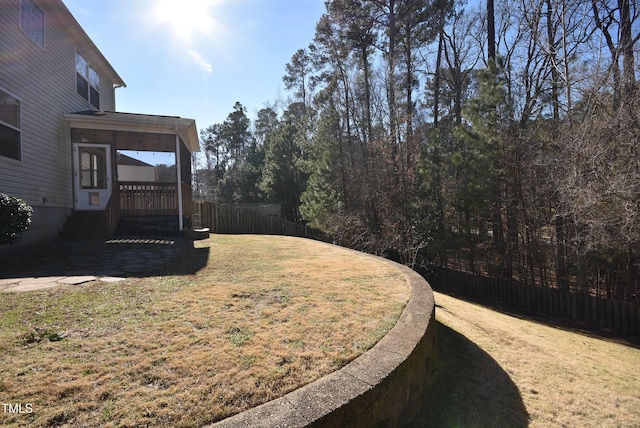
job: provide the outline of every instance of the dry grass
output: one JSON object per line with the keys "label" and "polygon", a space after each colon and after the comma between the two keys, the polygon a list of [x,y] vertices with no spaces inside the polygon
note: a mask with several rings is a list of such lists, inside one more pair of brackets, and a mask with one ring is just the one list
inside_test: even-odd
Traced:
{"label": "dry grass", "polygon": [[439,336],[439,354],[443,378],[438,387],[438,405],[430,408],[423,417],[424,426],[447,426],[617,427],[640,427],[640,349],[501,313],[436,292],[436,316],[441,325]]}
{"label": "dry grass", "polygon": [[32,403],[32,413],[18,415],[0,412],[0,423],[21,426],[201,426],[282,395],[339,368],[369,348],[394,325],[408,298],[408,287],[402,275],[390,265],[340,249],[301,239],[264,236],[214,236],[196,245],[210,247],[208,265],[192,276],[157,276],[110,284],[96,282],[28,293],[0,294],[0,399],[5,403]]}

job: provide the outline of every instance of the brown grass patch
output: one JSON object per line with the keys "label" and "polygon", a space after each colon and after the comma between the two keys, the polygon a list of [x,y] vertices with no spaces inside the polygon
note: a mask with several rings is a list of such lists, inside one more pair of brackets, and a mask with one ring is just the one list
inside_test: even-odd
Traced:
{"label": "brown grass patch", "polygon": [[20,414],[0,413],[0,423],[18,426],[202,426],[277,397],[335,371],[371,347],[394,325],[408,299],[409,288],[399,270],[371,258],[307,240],[268,236],[214,236],[195,245],[210,247],[208,265],[191,276],[161,275],[111,284],[98,282],[27,293],[0,294],[0,395],[3,403],[32,403],[32,412]]}
{"label": "brown grass patch", "polygon": [[575,332],[549,326],[498,312],[439,293],[434,293],[437,306],[436,317],[444,326],[439,331],[439,356],[447,359],[439,362],[441,373],[434,406],[430,402],[419,426],[446,426],[617,427],[640,426],[640,349]]}

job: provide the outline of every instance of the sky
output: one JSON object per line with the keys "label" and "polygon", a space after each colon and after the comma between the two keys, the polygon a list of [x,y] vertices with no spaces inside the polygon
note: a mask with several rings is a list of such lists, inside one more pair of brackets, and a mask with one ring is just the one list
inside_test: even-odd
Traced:
{"label": "sky", "polygon": [[[323,0],[63,0],[66,6],[127,85],[116,90],[116,110],[124,112],[177,116],[195,119],[198,130],[223,122],[238,100],[247,108],[247,115],[253,121],[258,110],[279,100],[285,100],[288,95],[282,82],[285,66],[298,49],[307,47],[313,40],[316,24],[325,10]],[[153,158],[143,153],[140,158],[150,163],[170,163],[168,158],[156,153]]]}

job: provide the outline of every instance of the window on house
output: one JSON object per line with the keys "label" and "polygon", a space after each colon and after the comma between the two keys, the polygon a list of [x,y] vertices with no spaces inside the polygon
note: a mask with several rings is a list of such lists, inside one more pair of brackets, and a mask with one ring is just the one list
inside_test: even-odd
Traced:
{"label": "window on house", "polygon": [[100,108],[100,94],[99,90],[100,86],[100,81],[99,74],[92,68],[84,57],[80,54],[76,52],[76,81],[77,93],[90,102],[90,104],[99,110]]}
{"label": "window on house", "polygon": [[82,147],[79,152],[80,160],[80,181],[82,189],[106,189],[107,185],[106,176],[107,178],[106,164],[106,148],[88,147]]}
{"label": "window on house", "polygon": [[99,77],[98,73],[89,66],[89,101],[92,105],[98,109],[100,105],[100,97],[99,88],[100,84]]}
{"label": "window on house", "polygon": [[21,104],[20,100],[1,90],[0,91],[0,156],[21,160]]}
{"label": "window on house", "polygon": [[20,8],[20,26],[31,38],[42,47],[44,47],[44,24],[45,16],[43,11],[31,0],[22,0]]}

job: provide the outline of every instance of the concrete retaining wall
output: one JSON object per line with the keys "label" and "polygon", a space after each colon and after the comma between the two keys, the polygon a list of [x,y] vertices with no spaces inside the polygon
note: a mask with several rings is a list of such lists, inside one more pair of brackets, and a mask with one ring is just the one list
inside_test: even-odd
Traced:
{"label": "concrete retaining wall", "polygon": [[411,293],[409,302],[394,328],[371,349],[341,369],[284,396],[231,417],[210,426],[215,428],[276,427],[398,427],[405,426],[414,419],[430,390],[434,375],[436,342],[435,329],[435,305],[432,291],[428,283],[419,275],[410,269],[383,259],[378,259],[382,262],[393,264],[402,271],[410,285]]}

